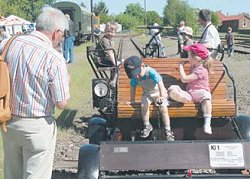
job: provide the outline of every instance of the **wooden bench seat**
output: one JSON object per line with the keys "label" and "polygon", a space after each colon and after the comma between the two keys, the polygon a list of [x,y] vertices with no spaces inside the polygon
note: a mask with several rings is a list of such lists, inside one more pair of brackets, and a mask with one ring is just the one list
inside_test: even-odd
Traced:
{"label": "wooden bench seat", "polygon": [[[223,65],[220,61],[214,61],[213,68],[213,74],[210,74],[210,87],[212,95],[212,117],[230,117],[235,116],[235,104],[233,100],[228,100],[227,97],[226,87],[227,89],[226,80],[226,76]],[[140,105],[142,90],[140,87],[137,87],[136,96],[136,105],[125,105],[124,102],[130,99],[130,81],[126,75],[123,66],[120,69],[120,74],[118,84],[118,95],[117,97],[118,101],[117,118],[141,118]],[[154,68],[162,75],[165,87],[167,88],[173,84],[178,85],[185,89],[186,84],[183,84],[180,80],[178,66],[180,59],[169,59],[159,58],[161,59],[153,58],[144,58],[143,62],[153,68]],[[195,104],[191,102],[184,104],[177,102],[171,102],[169,108],[169,113],[170,117],[174,118],[187,117],[198,117],[203,115],[200,108],[200,104]],[[154,105],[150,105],[150,117],[153,118],[157,117],[159,113],[157,107]],[[189,70],[189,65],[185,65],[185,70],[187,74]]]}

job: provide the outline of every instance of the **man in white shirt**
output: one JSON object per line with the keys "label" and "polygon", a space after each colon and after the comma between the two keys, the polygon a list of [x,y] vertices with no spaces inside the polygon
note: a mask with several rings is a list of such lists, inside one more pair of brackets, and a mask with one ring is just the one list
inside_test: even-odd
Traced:
{"label": "man in white shirt", "polygon": [[[211,18],[211,13],[210,11],[206,9],[203,9],[199,11],[199,22],[203,29],[201,38],[199,42],[205,45],[207,48],[218,49],[218,46],[221,42],[218,31],[217,30],[213,24],[212,25]],[[216,58],[218,54],[218,51],[216,50],[212,50],[210,55],[212,58]]]}

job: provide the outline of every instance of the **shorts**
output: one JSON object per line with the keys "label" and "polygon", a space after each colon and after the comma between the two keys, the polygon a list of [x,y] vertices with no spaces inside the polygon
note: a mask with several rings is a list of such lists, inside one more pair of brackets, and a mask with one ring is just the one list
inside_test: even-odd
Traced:
{"label": "shorts", "polygon": [[166,98],[163,99],[163,103],[162,104],[158,104],[156,101],[160,96],[159,92],[153,93],[149,95],[148,94],[144,94],[142,95],[141,104],[144,105],[149,105],[153,103],[155,103],[156,106],[165,106],[165,107],[169,106],[167,91],[166,92]]}
{"label": "shorts", "polygon": [[201,103],[203,100],[208,99],[206,100],[211,100],[211,93],[208,91],[204,89],[196,90],[189,90],[188,92],[183,90],[177,85],[173,85],[168,89],[171,90],[176,90],[180,96],[184,98],[188,101],[196,102]]}
{"label": "shorts", "polygon": [[211,93],[208,91],[204,89],[199,89],[201,90],[192,90],[188,91],[189,93],[192,97],[192,101],[194,102],[198,102],[200,103],[204,100],[211,100]]}

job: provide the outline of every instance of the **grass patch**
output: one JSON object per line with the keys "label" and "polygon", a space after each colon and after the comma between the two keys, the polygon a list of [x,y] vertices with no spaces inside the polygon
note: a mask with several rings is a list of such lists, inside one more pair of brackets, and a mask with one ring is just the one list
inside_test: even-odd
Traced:
{"label": "grass patch", "polygon": [[[82,45],[74,48],[74,61],[73,63],[68,65],[68,70],[71,78],[71,82],[70,93],[71,95],[69,103],[67,107],[67,109],[72,110],[79,110],[80,101],[81,102],[83,102],[85,98],[89,98],[89,94],[91,94],[91,79],[93,75],[93,73],[88,63],[86,53],[86,47],[92,44],[90,43],[86,43]],[[58,118],[59,116],[63,111],[58,109],[56,109],[55,116],[55,118]]]}

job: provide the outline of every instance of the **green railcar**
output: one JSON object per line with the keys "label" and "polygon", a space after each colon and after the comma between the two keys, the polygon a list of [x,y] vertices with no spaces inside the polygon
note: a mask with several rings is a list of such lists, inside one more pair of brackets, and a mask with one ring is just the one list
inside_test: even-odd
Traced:
{"label": "green railcar", "polygon": [[81,43],[87,41],[85,40],[90,40],[91,34],[91,11],[78,4],[70,1],[61,1],[59,2],[55,3],[51,6],[61,10],[64,14],[68,14],[73,22],[74,22],[74,28],[73,26],[74,35],[76,39],[76,43]]}

